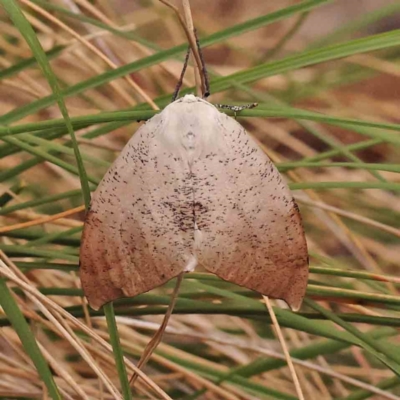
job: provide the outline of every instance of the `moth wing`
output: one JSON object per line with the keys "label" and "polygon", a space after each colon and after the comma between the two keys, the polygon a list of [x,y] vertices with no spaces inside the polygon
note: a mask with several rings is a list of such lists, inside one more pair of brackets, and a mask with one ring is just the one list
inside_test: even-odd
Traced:
{"label": "moth wing", "polygon": [[195,174],[201,183],[196,191],[196,201],[197,245],[199,262],[209,271],[226,280],[273,298],[284,299],[294,311],[299,309],[306,290],[308,275],[308,254],[306,241],[298,208],[286,184],[277,170],[268,157],[250,137],[239,123],[222,113],[217,114],[214,135],[221,135],[218,151],[212,152],[195,164]]}
{"label": "moth wing", "polygon": [[80,274],[83,290],[92,308],[99,309],[103,304],[119,298],[135,296],[161,285],[182,272],[190,260],[193,243],[193,228],[184,230],[186,222],[179,212],[187,205],[188,194],[183,190],[175,191],[181,186],[187,185],[187,171],[180,165],[180,161],[164,149],[158,138],[163,129],[163,116],[158,114],[141,127],[131,139],[106,174],[92,197],[91,205],[86,217],[82,238],[80,258]]}

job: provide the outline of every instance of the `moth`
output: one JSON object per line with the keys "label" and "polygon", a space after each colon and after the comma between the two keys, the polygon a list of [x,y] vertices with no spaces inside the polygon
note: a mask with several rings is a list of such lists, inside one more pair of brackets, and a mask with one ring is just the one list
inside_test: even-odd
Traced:
{"label": "moth", "polygon": [[92,309],[99,309],[103,304],[122,297],[132,297],[158,287],[183,272],[193,271],[196,265],[201,265],[208,271],[223,279],[273,298],[283,299],[293,310],[298,310],[304,297],[308,278],[308,251],[299,210],[286,184],[268,157],[237,121],[221,112],[209,102],[193,95],[187,95],[173,102],[139,128],[106,174],[93,195],[90,208],[87,213],[83,231],[80,259],[80,275],[84,292]]}

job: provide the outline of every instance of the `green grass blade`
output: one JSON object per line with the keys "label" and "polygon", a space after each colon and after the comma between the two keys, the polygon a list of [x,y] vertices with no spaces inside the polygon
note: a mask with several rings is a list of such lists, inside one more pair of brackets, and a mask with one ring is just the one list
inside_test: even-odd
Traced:
{"label": "green grass blade", "polygon": [[[65,154],[70,156],[74,156],[74,151],[68,147],[50,140],[43,139],[34,135],[28,133],[24,133],[26,134],[19,135],[19,139],[30,144],[36,145],[42,149],[46,152],[51,153],[49,152],[55,151],[61,154]],[[99,158],[81,152],[82,160],[107,168],[110,166],[110,163]]]}
{"label": "green grass blade", "polygon": [[[400,145],[400,139],[394,134],[383,131],[383,129],[394,131],[400,131],[400,124],[379,122],[346,118],[336,117],[302,109],[298,109],[291,107],[273,107],[267,104],[259,104],[257,109],[247,110],[240,111],[240,117],[287,118],[301,120],[308,120],[330,124],[348,129],[356,127],[378,128],[373,130],[359,130],[358,133],[377,139],[383,140],[395,144]],[[150,118],[159,112],[150,110],[130,111],[124,111],[104,112],[100,114],[75,117],[70,119],[73,126],[77,128],[85,127],[94,124],[109,122],[142,120]],[[47,128],[58,128],[62,127],[64,123],[62,119],[55,119],[41,122],[16,125],[11,127],[5,126],[0,126],[0,137],[3,138],[23,133],[36,131]],[[229,110],[220,110],[228,115],[235,116],[234,112]],[[163,100],[157,102],[162,104]]]}
{"label": "green grass blade", "polygon": [[306,157],[301,160],[307,162],[314,162],[319,161],[336,156],[342,154],[343,150],[353,151],[357,151],[367,149],[382,143],[382,139],[370,139],[366,140],[347,145],[339,146],[335,149],[322,152],[311,157]]}
{"label": "green grass blade", "polygon": [[[333,340],[325,340],[318,343],[305,346],[301,348],[291,350],[290,355],[294,358],[302,360],[312,359],[316,357],[337,353],[345,349],[351,347],[349,343],[340,342]],[[266,359],[263,357],[257,359],[251,364],[237,370],[238,374],[245,377],[249,377],[283,367],[287,365],[286,360],[274,359]],[[389,335],[393,335],[393,330],[386,328],[379,328],[367,333],[370,337],[377,339],[378,338],[383,338]]]}
{"label": "green grass blade", "polygon": [[[3,138],[3,140],[7,142],[15,145],[28,152],[32,154],[40,157],[44,160],[46,160],[75,175],[82,177],[80,168],[62,160],[59,158],[50,154],[41,147],[36,146],[32,146],[18,139],[19,138],[10,137],[8,138]],[[86,185],[89,192],[89,203],[90,201],[90,190],[88,184],[89,181],[93,183],[98,184],[99,180],[93,177],[87,176],[85,172],[84,180],[85,182],[85,190],[82,192],[85,203],[86,206],[86,200],[87,202]],[[82,166],[83,168],[83,161]]]}
{"label": "green grass blade", "polygon": [[[364,400],[369,398],[374,395],[374,394],[370,392],[367,390],[359,390],[352,392],[349,396],[338,398],[333,399],[335,400]],[[391,378],[385,379],[376,384],[376,387],[382,389],[390,389],[395,387],[399,385],[400,384],[400,380],[397,376]]]}
{"label": "green grass blade", "polygon": [[354,326],[346,322],[334,313],[326,309],[310,299],[306,298],[304,301],[309,306],[322,314],[343,328],[349,333],[353,335],[360,340],[361,347],[372,354],[399,376],[400,376],[400,356],[393,346],[390,352],[387,347],[382,346],[379,342],[371,338],[367,335],[360,331]]}
{"label": "green grass blade", "polygon": [[367,14],[362,13],[360,18],[352,19],[350,23],[341,24],[339,29],[338,29],[333,33],[331,33],[325,37],[320,38],[316,41],[312,43],[310,47],[314,48],[317,47],[321,47],[329,44],[338,40],[341,40],[350,35],[356,32],[359,32],[368,27],[372,25],[378,21],[383,19],[394,15],[400,12],[400,4],[395,2],[392,4],[388,4],[387,6],[381,7]]}
{"label": "green grass blade", "polygon": [[384,182],[350,182],[346,181],[344,182],[308,182],[292,183],[288,186],[293,190],[299,190],[312,189],[316,190],[339,189],[378,189],[387,190],[400,191],[400,183]]}
{"label": "green grass blade", "polygon": [[18,306],[4,280],[0,278],[0,303],[5,313],[19,337],[24,348],[34,364],[52,399],[57,400],[61,400],[62,398],[59,392],[47,362],[41,352],[33,334],[21,311]]}
{"label": "green grass blade", "polygon": [[43,257],[51,259],[63,259],[67,261],[78,262],[78,256],[74,255],[68,254],[62,251],[33,249],[22,245],[10,245],[0,244],[0,249],[7,253],[10,256],[30,256]]}
{"label": "green grass blade", "polygon": [[[331,0],[309,0],[286,8],[254,19],[221,31],[211,35],[201,40],[201,44],[204,48],[236,36],[268,25],[301,12],[308,11],[315,7],[328,3]],[[167,50],[159,52],[153,55],[132,63],[123,66],[114,70],[108,71],[95,77],[79,83],[68,88],[62,92],[64,97],[75,95],[83,92],[86,90],[97,87],[125,75],[159,63],[173,57],[177,56],[185,51],[187,46],[184,44]],[[55,100],[55,96],[51,95],[19,108],[0,117],[0,124],[8,124],[41,109],[53,104]],[[171,98],[168,94],[167,101]]]}
{"label": "green grass blade", "polygon": [[[0,80],[8,78],[19,73],[20,72],[24,71],[29,68],[37,65],[37,61],[35,57],[31,57],[11,66],[0,71]],[[64,47],[62,46],[58,46],[46,52],[46,56],[49,60],[58,56]]]}
{"label": "green grass blade", "polygon": [[353,163],[349,162],[335,162],[329,163],[325,162],[311,162],[299,161],[297,162],[289,162],[276,164],[279,170],[283,172],[296,168],[321,168],[334,167],[353,168],[369,170],[373,170],[393,172],[400,173],[400,164],[389,164],[367,163],[357,162]]}
{"label": "green grass blade", "polygon": [[[309,133],[317,138],[334,149],[339,151],[341,155],[343,155],[351,161],[360,162],[361,160],[349,150],[341,146],[339,141],[331,135],[325,130],[321,130],[316,124],[311,123],[307,121],[295,119],[296,122]],[[273,104],[282,107],[289,107],[290,105],[282,100],[268,94],[248,88],[247,86],[242,84],[236,83],[235,87],[251,95],[251,97],[261,102],[271,102],[272,99]],[[377,171],[371,170],[370,174],[379,180],[386,181]],[[351,129],[356,130],[353,125]],[[357,128],[360,129],[366,129],[364,128]]]}
{"label": "green grass blade", "polygon": [[126,400],[132,400],[132,395],[127,374],[123,357],[123,352],[120,343],[119,339],[118,330],[115,317],[114,308],[112,303],[109,303],[105,305],[104,304],[103,309],[107,322],[108,329],[110,337],[110,341],[112,346],[117,369],[123,394],[123,398]]}
{"label": "green grass blade", "polygon": [[28,44],[42,71],[49,83],[64,119],[69,133],[71,137],[78,167],[84,201],[87,209],[89,207],[90,201],[90,193],[88,181],[76,138],[62,94],[56,76],[52,70],[46,55],[32,27],[22,12],[19,6],[15,0],[1,0],[1,3],[17,28]]}
{"label": "green grass blade", "polygon": [[222,91],[231,87],[233,82],[248,83],[267,77],[323,62],[334,60],[353,55],[392,47],[400,45],[400,30],[394,30],[389,32],[375,35],[338,44],[332,45],[319,49],[306,51],[287,57],[283,59],[254,67],[211,82],[211,92],[217,92]]}
{"label": "green grass blade", "polygon": [[74,190],[66,192],[49,196],[44,196],[38,199],[32,200],[2,208],[0,211],[0,215],[5,215],[12,212],[32,207],[36,207],[39,206],[60,200],[69,199],[75,198],[81,194],[81,190]]}

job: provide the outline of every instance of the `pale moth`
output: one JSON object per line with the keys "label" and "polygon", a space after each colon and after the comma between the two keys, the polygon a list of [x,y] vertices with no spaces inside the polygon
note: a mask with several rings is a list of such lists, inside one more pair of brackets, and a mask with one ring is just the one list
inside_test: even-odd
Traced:
{"label": "pale moth", "polygon": [[131,297],[148,291],[161,285],[185,271],[193,271],[198,264],[223,279],[256,291],[272,298],[283,299],[294,310],[298,310],[304,297],[308,276],[308,253],[299,210],[285,182],[267,156],[236,120],[221,112],[209,102],[193,95],[187,95],[173,102],[139,128],[106,174],[93,195],[83,231],[80,261],[80,273],[83,289],[92,308],[99,309],[103,304],[122,297]]}

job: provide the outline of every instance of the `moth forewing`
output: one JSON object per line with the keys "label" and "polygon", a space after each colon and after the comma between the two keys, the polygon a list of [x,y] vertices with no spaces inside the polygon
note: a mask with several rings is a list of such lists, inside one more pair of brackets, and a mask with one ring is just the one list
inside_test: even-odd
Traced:
{"label": "moth forewing", "polygon": [[179,157],[161,144],[160,136],[164,134],[165,121],[161,112],[143,125],[130,140],[106,174],[93,195],[90,210],[87,214],[83,231],[80,261],[80,272],[83,289],[90,305],[97,309],[107,302],[123,297],[131,297],[148,291],[166,282],[180,273],[186,267],[192,233],[185,218],[178,218],[176,207],[188,207],[191,193],[185,193],[179,188],[187,184],[188,176],[180,164]]}
{"label": "moth forewing", "polygon": [[95,308],[119,297],[137,295],[161,285],[183,271],[192,270],[198,261],[209,271],[226,280],[259,292],[264,295],[285,300],[295,311],[299,308],[305,292],[308,276],[307,247],[298,209],[287,186],[267,156],[235,120],[220,112],[208,102],[192,95],[187,95],[168,106],[139,129],[106,174],[95,193],[85,223],[81,251],[81,281],[90,305]]}

